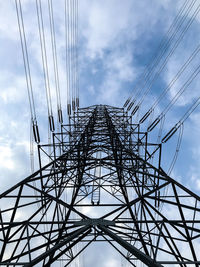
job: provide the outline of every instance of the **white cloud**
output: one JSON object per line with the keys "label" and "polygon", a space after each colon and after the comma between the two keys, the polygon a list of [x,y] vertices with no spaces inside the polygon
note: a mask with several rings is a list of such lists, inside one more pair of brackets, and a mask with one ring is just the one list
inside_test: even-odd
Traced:
{"label": "white cloud", "polygon": [[15,163],[13,159],[13,153],[12,149],[8,146],[0,146],[0,167],[2,168],[6,168],[10,170],[14,170],[15,166],[16,167]]}
{"label": "white cloud", "polygon": [[[102,57],[103,55],[104,49],[109,48],[115,46],[114,41],[116,37],[118,37],[122,30],[125,29],[128,23],[130,8],[130,3],[128,0],[126,5],[122,5],[121,1],[116,1],[110,0],[112,1],[105,1],[101,2],[95,1],[81,1],[80,6],[81,4],[81,11],[84,11],[84,13],[81,13],[81,22],[83,22],[83,27],[81,24],[81,28],[83,31],[83,35],[87,42],[87,48],[88,52],[87,55],[92,58],[97,56]],[[116,20],[112,18],[117,18]]]}
{"label": "white cloud", "polygon": [[[99,103],[117,105],[122,105],[127,96],[127,91],[124,87],[125,83],[133,83],[142,68],[137,57],[151,49],[152,36],[162,39],[156,33],[162,21],[162,27],[167,28],[177,9],[177,7],[182,1],[175,2],[171,0],[161,1],[136,1],[104,0],[100,1],[80,0],[80,7],[80,70],[91,71],[92,75],[102,74],[98,81],[91,82],[91,76],[87,77],[87,91],[81,83],[80,87],[82,94],[89,90],[89,99],[86,95],[87,101],[91,100]],[[0,79],[0,129],[1,133],[0,146],[0,164],[1,174],[0,179],[3,189],[8,187],[29,173],[29,111],[21,51],[19,44],[19,37],[14,4],[9,1],[0,1],[0,18],[1,50],[7,52],[0,54],[3,63],[0,67],[1,74]],[[40,122],[40,128],[44,137],[47,132],[44,116],[46,117],[45,89],[41,69],[41,56],[38,38],[37,20],[33,13],[35,9],[34,1],[22,0],[23,6],[32,73],[37,112]],[[62,1],[54,1],[55,5],[55,16],[57,20],[57,40],[59,60],[59,71],[61,79],[61,90],[63,106],[66,106],[65,52],[64,27],[63,19],[58,19],[60,14],[64,15]],[[102,262],[96,262],[96,256],[101,250],[96,250],[92,256],[90,253],[90,266],[119,266],[119,259],[106,257],[114,251],[109,249],[101,255]],[[170,61],[167,67],[167,73],[164,78],[168,83],[188,53],[186,48],[182,50],[178,57]],[[199,168],[194,169],[192,175],[196,188],[200,191]],[[197,83],[189,98],[184,98],[182,105],[189,102],[199,92]],[[51,85],[54,89],[54,82],[52,62],[52,58],[49,58],[49,68]],[[199,133],[199,117],[193,117],[193,128]],[[98,216],[89,207],[83,211],[89,215]],[[197,147],[193,152],[195,157],[199,157],[200,152]],[[169,99],[173,96],[180,84],[170,92]],[[196,134],[192,146],[197,146],[199,141]],[[55,90],[52,95],[54,108],[56,105]],[[50,44],[50,34],[46,32],[47,43]],[[51,57],[51,50],[49,45],[47,54]],[[44,17],[46,22],[45,31],[47,26],[47,16],[45,12]],[[174,171],[173,176],[178,178],[178,172]],[[147,105],[153,99],[150,95]],[[8,42],[12,48],[7,48]],[[198,165],[199,160],[193,164]],[[182,52],[185,57],[180,57]],[[157,94],[156,89],[152,94]]]}
{"label": "white cloud", "polygon": [[111,73],[115,74],[118,78],[119,81],[133,81],[136,75],[135,74],[136,70],[133,68],[132,63],[132,55],[131,51],[128,51],[126,50],[122,52],[118,51],[116,51],[109,56],[108,57],[106,62],[105,63],[105,67],[108,73],[110,72]]}

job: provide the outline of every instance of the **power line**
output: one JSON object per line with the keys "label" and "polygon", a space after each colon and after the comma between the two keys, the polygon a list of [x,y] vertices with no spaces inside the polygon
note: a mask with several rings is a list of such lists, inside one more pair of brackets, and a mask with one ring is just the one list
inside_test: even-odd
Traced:
{"label": "power line", "polygon": [[42,63],[44,80],[46,92],[46,96],[48,112],[48,118],[50,130],[53,131],[55,130],[53,114],[51,96],[51,91],[49,77],[48,62],[46,48],[46,43],[44,30],[44,26],[42,9],[41,2],[40,0],[36,0],[36,7],[38,24],[39,36],[40,40],[40,44],[42,59]]}
{"label": "power line", "polygon": [[30,109],[31,116],[32,126],[34,137],[36,143],[40,143],[40,139],[39,130],[37,123],[36,113],[35,106],[33,91],[31,74],[30,67],[28,51],[27,46],[25,30],[21,2],[20,0],[15,0],[16,11],[17,15],[18,26],[20,35],[20,39],[22,51],[26,80],[28,96]]}
{"label": "power line", "polygon": [[67,91],[67,111],[69,116],[71,115],[71,111],[75,112],[76,107],[80,106],[79,105],[79,100],[78,77],[78,54],[77,50],[78,32],[78,1],[76,0],[65,0],[65,32],[66,54],[66,69]]}
{"label": "power line", "polygon": [[75,49],[76,57],[76,62],[75,60],[76,66],[76,73],[75,71],[76,77],[76,91],[77,89],[76,97],[77,95],[76,102],[76,106],[78,110],[79,106],[79,71],[78,67],[79,69],[78,62],[78,40],[79,36],[78,35],[78,26],[79,28],[78,22],[79,12],[78,14],[79,8],[78,0],[75,0],[76,6],[76,26],[75,24],[76,33],[75,31],[76,37],[76,48],[75,46],[76,50]]}
{"label": "power line", "polygon": [[188,87],[191,83],[197,76],[200,72],[200,65],[198,65],[198,66],[179,90],[168,104],[164,109],[162,112],[153,122],[147,129],[148,132],[153,130],[160,121],[162,117],[166,115],[166,114],[171,108],[183,93]]}
{"label": "power line", "polygon": [[200,9],[200,4],[196,9],[194,13],[190,19],[188,23],[182,32],[178,39],[175,43],[166,59],[165,59],[164,63],[156,75],[153,79],[149,86],[144,93],[143,97],[142,98],[139,103],[140,107],[145,97],[149,91],[152,87],[153,84],[159,75],[166,65],[169,59],[174,52],[175,50],[178,46],[184,36],[186,32],[189,28],[197,15],[199,13]]}
{"label": "power line", "polygon": [[72,109],[74,113],[75,111],[76,106],[75,103],[76,94],[75,85],[76,87],[75,82],[75,7],[74,5],[75,1],[73,0],[71,0],[71,15],[72,13],[71,20],[71,28],[70,26],[71,32],[71,49],[72,67],[72,99]]}
{"label": "power line", "polygon": [[195,110],[199,105],[200,103],[200,97],[198,97],[195,101],[190,107],[184,114],[180,120],[175,125],[162,139],[162,143],[166,143],[175,133],[183,124]]}
{"label": "power line", "polygon": [[65,62],[66,68],[66,72],[67,90],[67,111],[69,117],[71,114],[71,101],[70,86],[71,82],[70,81],[70,64],[69,47],[69,1],[67,0],[65,0],[65,37],[66,47],[65,52],[66,50],[66,64]]}
{"label": "power line", "polygon": [[15,0],[17,17],[18,22],[18,26],[20,35],[20,39],[22,51],[24,66],[25,73],[26,79],[27,89],[29,102],[31,115],[32,120],[36,120],[36,115],[34,99],[33,93],[32,82],[31,74],[30,69],[29,58],[27,46],[25,31],[23,17],[22,9],[20,0]]}
{"label": "power line", "polygon": [[177,159],[181,144],[183,133],[183,129],[184,123],[195,110],[199,105],[200,103],[200,97],[198,97],[190,107],[184,114],[181,118],[162,139],[161,141],[162,143],[166,143],[178,130],[179,129],[180,129],[175,152],[174,156],[168,170],[168,175],[170,175],[173,169]]}
{"label": "power line", "polygon": [[175,43],[170,52],[167,56],[163,63],[156,74],[154,76],[150,84],[145,91],[142,96],[140,101],[138,103],[135,108],[136,109],[132,111],[131,115],[134,115],[138,109],[139,109],[145,98],[148,93],[159,76],[159,75],[162,71],[166,65],[169,59],[174,52],[175,50],[178,46],[180,42],[184,36],[186,32],[189,28],[197,15],[199,13],[200,9],[200,3],[197,8],[195,10],[192,16],[189,20],[185,27],[181,33],[181,34]]}
{"label": "power line", "polygon": [[[157,51],[156,55],[151,58],[150,62],[146,67],[140,78],[136,84],[135,87],[136,91],[135,93],[133,89],[133,92],[127,100],[124,105],[125,108],[129,103],[134,94],[135,94],[135,97],[133,101],[134,103],[137,97],[137,94],[139,94],[139,92],[140,86],[139,88],[140,82],[146,81],[147,79],[151,74],[153,70],[153,66],[155,69],[156,65],[156,61],[158,64],[159,59],[161,59],[161,56],[159,55],[163,55],[166,50],[167,47],[169,47],[170,44],[177,33],[180,26],[177,28],[175,27],[178,22],[180,24],[181,17],[181,16],[185,10],[189,1],[190,0],[186,0],[176,16],[169,28],[167,32],[162,39],[157,50],[155,51]],[[170,34],[171,32],[171,37],[167,38]],[[164,47],[166,49],[163,51],[162,51]],[[172,32],[173,28],[175,30]],[[129,110],[130,110],[129,106],[128,109]],[[186,12],[188,10],[187,8]]]}
{"label": "power line", "polygon": [[48,0],[49,21],[50,23],[51,42],[51,43],[53,59],[54,75],[56,92],[57,102],[58,121],[61,123],[63,123],[62,109],[60,91],[59,73],[58,69],[57,50],[55,32],[54,17],[52,0]]}
{"label": "power line", "polygon": [[140,120],[139,122],[140,124],[144,122],[152,113],[157,105],[158,105],[167,93],[168,93],[171,88],[175,83],[181,75],[189,65],[198,54],[200,51],[200,46],[199,44],[190,56],[182,66],[180,69],[167,86],[163,91],[161,94],[155,101],[151,107],[144,115]]}
{"label": "power line", "polygon": [[[198,5],[193,14],[188,21],[181,31],[179,36],[172,47],[165,59],[164,61],[154,75],[151,81],[148,78],[145,83],[143,87],[143,89],[148,85],[148,86],[144,92],[142,96],[142,94],[141,90],[139,91],[133,102],[135,103],[137,97],[141,96],[141,98],[140,100],[135,107],[132,112],[131,115],[133,115],[137,112],[144,100],[146,96],[152,87],[155,82],[158,78],[160,74],[163,70],[167,63],[169,59],[173,54],[175,50],[178,46],[183,38],[185,34],[191,25],[200,10],[200,5]],[[181,20],[176,31],[175,32],[172,39],[174,39],[174,38],[181,28],[182,23],[183,25],[183,20],[187,20],[186,19],[187,16],[184,16]],[[186,15],[188,15],[194,5],[196,1],[197,0],[193,0],[190,4],[190,6],[188,7]],[[130,109],[130,105],[129,105],[128,109],[129,111],[132,107]],[[150,74],[152,73],[151,71]]]}

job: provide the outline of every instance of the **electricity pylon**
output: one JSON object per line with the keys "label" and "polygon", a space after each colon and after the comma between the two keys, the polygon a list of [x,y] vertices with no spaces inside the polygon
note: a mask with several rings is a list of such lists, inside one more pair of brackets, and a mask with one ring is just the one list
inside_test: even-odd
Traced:
{"label": "electricity pylon", "polygon": [[131,123],[131,119],[123,109],[109,106],[99,105],[80,109],[71,118],[70,124],[62,125],[60,133],[53,133],[53,144],[49,145],[38,145],[40,169],[5,192],[1,194],[0,233],[0,266],[57,266],[60,259],[66,267],[94,242],[105,241],[115,248],[132,266],[137,266],[142,262],[146,266],[200,266],[200,197],[195,194],[165,173],[161,167],[161,145],[148,142],[148,132],[141,132],[139,126]]}

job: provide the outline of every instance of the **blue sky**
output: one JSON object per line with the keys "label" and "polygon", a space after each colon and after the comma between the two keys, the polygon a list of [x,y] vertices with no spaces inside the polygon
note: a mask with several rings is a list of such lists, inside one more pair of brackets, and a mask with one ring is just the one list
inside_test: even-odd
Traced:
{"label": "blue sky", "polygon": [[[121,107],[134,88],[136,82],[151,58],[156,52],[160,42],[168,29],[183,2],[171,0],[143,0],[139,1],[133,0],[79,0],[79,73],[80,103],[81,107],[96,104],[107,104]],[[30,173],[30,154],[29,150],[30,134],[30,116],[23,64],[15,9],[14,0],[0,1],[0,135],[0,170],[1,192]],[[22,0],[22,4],[29,51],[34,92],[39,127],[42,138],[42,142],[46,143],[48,135],[47,128],[47,112],[41,62],[35,6],[34,0]],[[200,145],[199,141],[200,131],[199,123],[200,112],[198,108],[184,125],[184,134],[178,160],[172,173],[172,177],[179,180],[197,193],[200,194]],[[160,75],[159,79],[153,86],[144,101],[139,117],[145,113],[156,98],[166,87],[185,61],[199,44],[200,28],[200,13],[194,21]],[[54,7],[56,26],[56,35],[59,59],[59,66],[62,102],[64,117],[66,122],[66,88],[64,51],[65,45],[64,34],[64,0],[54,1]],[[200,76],[198,76],[167,116],[163,133],[167,133],[193,101],[198,96],[200,91],[199,86]],[[155,112],[154,118],[170,100],[198,64],[200,57],[199,53],[194,61],[169,92]],[[175,149],[174,145],[178,137],[178,132],[164,147],[163,165],[166,169]],[[50,40],[47,21],[48,15],[45,11],[46,1],[42,1],[44,9],[44,17],[47,40]],[[115,266],[115,260],[113,257],[110,262],[100,266]],[[55,93],[52,90],[54,111],[56,106]],[[51,77],[53,70],[50,59],[50,71]],[[51,54],[49,45],[48,53]],[[51,81],[53,87],[53,77]]]}

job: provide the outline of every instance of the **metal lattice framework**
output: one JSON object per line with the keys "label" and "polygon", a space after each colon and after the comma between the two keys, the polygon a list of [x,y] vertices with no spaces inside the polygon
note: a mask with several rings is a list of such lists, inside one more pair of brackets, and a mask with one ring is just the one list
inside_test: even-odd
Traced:
{"label": "metal lattice framework", "polygon": [[136,266],[141,261],[147,266],[200,266],[200,198],[195,194],[167,175],[160,166],[161,154],[161,145],[148,143],[148,133],[140,131],[138,125],[132,124],[131,119],[123,109],[100,105],[80,109],[71,119],[71,124],[61,125],[61,133],[53,133],[53,143],[49,145],[38,145],[40,169],[5,192],[0,195],[1,201],[0,224],[0,266],[56,266],[57,260],[61,259],[65,266],[69,265],[79,254],[93,242],[105,241],[109,243],[123,255],[132,266]]}

